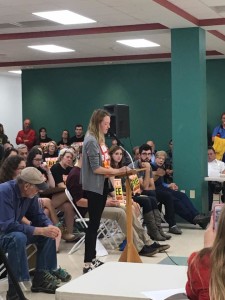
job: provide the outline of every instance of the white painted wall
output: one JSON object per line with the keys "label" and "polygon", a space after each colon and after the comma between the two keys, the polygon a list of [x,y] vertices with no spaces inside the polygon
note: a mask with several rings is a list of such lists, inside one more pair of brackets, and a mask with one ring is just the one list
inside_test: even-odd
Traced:
{"label": "white painted wall", "polygon": [[3,123],[5,133],[8,137],[11,143],[16,146],[15,139],[18,131],[22,129],[22,96],[21,79],[20,75],[9,74],[9,75],[0,74],[0,123]]}

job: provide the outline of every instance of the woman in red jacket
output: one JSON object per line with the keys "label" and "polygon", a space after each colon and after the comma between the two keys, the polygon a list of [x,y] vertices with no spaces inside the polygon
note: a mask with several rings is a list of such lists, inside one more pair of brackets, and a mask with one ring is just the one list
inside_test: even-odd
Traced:
{"label": "woman in red jacket", "polygon": [[225,300],[225,207],[223,207],[220,215],[218,228],[216,232],[213,227],[213,215],[211,218],[210,224],[204,235],[204,244],[205,248],[198,252],[191,255],[188,261],[188,281],[186,285],[186,292],[189,299],[194,300]]}

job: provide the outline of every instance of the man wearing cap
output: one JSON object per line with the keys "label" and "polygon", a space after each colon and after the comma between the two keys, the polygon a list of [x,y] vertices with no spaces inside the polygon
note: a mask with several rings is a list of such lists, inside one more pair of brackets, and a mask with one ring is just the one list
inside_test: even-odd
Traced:
{"label": "man wearing cap", "polygon": [[[38,292],[54,293],[58,283],[50,272],[56,270],[57,266],[55,238],[59,235],[59,229],[54,226],[39,206],[38,201],[36,196],[39,191],[44,190],[48,188],[40,171],[32,167],[28,167],[23,170],[16,180],[13,180],[0,184],[0,246],[5,253],[8,253],[8,260],[18,282],[30,281],[26,250],[26,245],[33,243],[37,245],[37,256],[36,269],[32,283],[31,292]],[[20,300],[9,277],[9,288],[7,292],[6,299],[11,300]],[[24,216],[30,221],[29,225],[21,223]]]}

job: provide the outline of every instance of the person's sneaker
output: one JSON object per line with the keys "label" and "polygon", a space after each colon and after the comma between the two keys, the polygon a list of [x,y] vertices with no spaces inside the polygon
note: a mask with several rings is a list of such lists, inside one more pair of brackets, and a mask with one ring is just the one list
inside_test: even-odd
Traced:
{"label": "person's sneaker", "polygon": [[84,266],[83,269],[83,274],[85,274],[93,270],[93,266],[91,263],[90,265]]}
{"label": "person's sneaker", "polygon": [[85,274],[100,266],[104,264],[104,263],[99,260],[95,258],[96,259],[93,259],[91,264],[86,266],[84,266],[83,270],[83,274]]}
{"label": "person's sneaker", "polygon": [[39,271],[41,272],[36,272],[32,281],[32,284],[31,291],[37,293],[35,292],[40,292],[52,294],[55,294],[55,291],[58,287],[58,282],[54,276],[48,272],[46,271]]}
{"label": "person's sneaker", "polygon": [[173,234],[180,235],[182,234],[182,232],[180,228],[176,225],[175,225],[171,227],[170,227],[168,232]]}
{"label": "person's sneaker", "polygon": [[150,246],[145,245],[139,252],[139,255],[144,256],[150,257],[154,255],[159,252],[158,249],[154,249],[151,244]]}
{"label": "person's sneaker", "polygon": [[95,259],[92,260],[92,265],[93,263],[94,268],[96,268],[104,264],[103,262],[95,258]]}
{"label": "person's sneaker", "polygon": [[119,251],[123,251],[125,248],[127,244],[127,240],[125,238],[123,241],[119,246]]}
{"label": "person's sneaker", "polygon": [[163,245],[156,242],[155,242],[151,245],[147,247],[150,247],[154,249],[158,250],[158,252],[162,252],[170,248],[170,245],[166,244]]}
{"label": "person's sneaker", "polygon": [[63,270],[60,266],[58,269],[52,271],[51,274],[58,278],[59,279],[63,282],[67,282],[71,280],[72,276],[64,269]]}
{"label": "person's sneaker", "polygon": [[193,219],[193,223],[196,224],[197,224],[203,229],[205,229],[210,221],[210,216],[207,216],[205,215],[200,214],[198,215]]}

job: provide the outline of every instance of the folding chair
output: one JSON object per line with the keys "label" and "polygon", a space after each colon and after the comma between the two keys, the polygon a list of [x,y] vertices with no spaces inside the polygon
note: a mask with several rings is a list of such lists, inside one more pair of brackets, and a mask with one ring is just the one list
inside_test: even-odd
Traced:
{"label": "folding chair", "polygon": [[[107,226],[102,224],[104,224],[104,221],[101,225],[98,233],[96,246],[97,256],[104,256],[109,254],[98,238],[101,234],[105,237],[108,238],[107,234],[108,232]],[[78,217],[78,218],[75,219],[75,221],[80,223],[85,229],[88,228],[87,222],[88,220],[88,218],[83,218],[79,211],[73,202],[73,199],[68,189],[65,189],[65,193],[67,197],[74,209]],[[78,250],[80,247],[85,241],[85,234],[79,241],[75,243],[71,250],[70,250],[68,254],[71,254]],[[109,242],[111,245],[112,249],[114,249],[114,248],[110,242],[109,240]],[[103,227],[106,231],[106,234],[103,229]]]}
{"label": "folding chair", "polygon": [[8,260],[5,254],[1,248],[0,249],[0,258],[1,262],[2,262],[0,266],[0,271],[2,268],[3,272],[6,270],[11,280],[18,295],[20,300],[26,300],[26,299],[17,280],[16,279],[11,268],[8,263]]}

